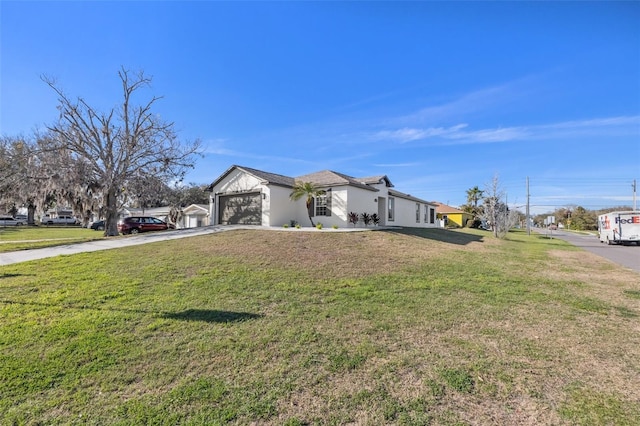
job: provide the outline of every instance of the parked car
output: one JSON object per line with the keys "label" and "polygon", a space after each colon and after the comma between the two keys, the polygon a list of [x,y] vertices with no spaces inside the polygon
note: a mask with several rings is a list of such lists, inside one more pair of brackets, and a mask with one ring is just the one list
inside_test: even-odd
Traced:
{"label": "parked car", "polygon": [[105,221],[103,220],[93,222],[90,226],[90,230],[91,229],[99,231],[104,231],[105,229]]}
{"label": "parked car", "polygon": [[20,226],[26,224],[26,221],[23,221],[19,219],[17,219],[9,215],[0,215],[0,226]]}
{"label": "parked car", "polygon": [[165,230],[170,229],[167,223],[157,218],[148,216],[131,216],[125,218],[118,223],[118,231],[123,234],[135,234],[142,232]]}
{"label": "parked car", "polygon": [[72,216],[66,216],[64,215],[56,217],[52,217],[45,215],[41,220],[41,224],[46,225],[75,225],[79,223],[76,218]]}

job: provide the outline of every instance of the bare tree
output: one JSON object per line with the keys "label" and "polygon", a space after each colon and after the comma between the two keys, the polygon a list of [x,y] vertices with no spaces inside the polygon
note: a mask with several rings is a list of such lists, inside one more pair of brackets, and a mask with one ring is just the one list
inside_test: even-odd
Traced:
{"label": "bare tree", "polygon": [[137,207],[143,209],[143,215],[145,209],[167,205],[171,196],[171,188],[163,181],[155,176],[147,175],[137,175],[129,180],[123,194],[123,199],[128,201],[131,206]]}
{"label": "bare tree", "polygon": [[56,138],[59,149],[68,150],[73,156],[86,162],[87,167],[86,171],[103,189],[106,224],[105,236],[118,236],[117,223],[122,192],[128,182],[138,176],[149,175],[168,181],[172,179],[182,179],[188,168],[193,167],[195,157],[199,152],[200,142],[181,143],[175,132],[173,123],[165,121],[151,111],[160,97],[155,96],[140,106],[134,105],[134,95],[141,89],[150,85],[151,79],[141,72],[135,74],[123,68],[118,73],[122,86],[122,103],[117,107],[105,112],[99,112],[82,98],[74,100],[67,96],[54,80],[46,77],[41,78],[58,94],[60,116],[58,122],[48,128]]}
{"label": "bare tree", "polygon": [[483,192],[486,196],[484,200],[484,206],[481,218],[488,223],[492,230],[496,238],[504,238],[508,232],[517,222],[517,213],[509,209],[505,201],[506,195],[500,184],[498,175],[495,175],[490,183],[488,184]]}

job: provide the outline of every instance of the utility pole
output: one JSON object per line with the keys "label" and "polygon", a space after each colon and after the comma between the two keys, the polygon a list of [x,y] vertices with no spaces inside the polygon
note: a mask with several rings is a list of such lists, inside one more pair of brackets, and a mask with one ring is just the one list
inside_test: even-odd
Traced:
{"label": "utility pole", "polygon": [[636,197],[636,180],[634,179],[632,184],[633,192],[633,211],[635,211],[637,210]]}
{"label": "utility pole", "polygon": [[530,213],[530,204],[529,183],[529,178],[527,175],[526,182],[527,197],[526,212],[526,223],[527,235],[531,235]]}

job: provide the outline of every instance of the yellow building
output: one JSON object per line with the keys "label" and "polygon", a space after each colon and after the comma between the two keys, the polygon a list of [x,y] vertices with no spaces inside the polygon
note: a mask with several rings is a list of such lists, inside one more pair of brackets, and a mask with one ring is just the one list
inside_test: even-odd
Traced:
{"label": "yellow building", "polygon": [[466,227],[467,221],[473,219],[473,215],[469,213],[463,211],[451,206],[437,202],[433,202],[436,206],[436,215],[438,219],[444,220],[444,227]]}

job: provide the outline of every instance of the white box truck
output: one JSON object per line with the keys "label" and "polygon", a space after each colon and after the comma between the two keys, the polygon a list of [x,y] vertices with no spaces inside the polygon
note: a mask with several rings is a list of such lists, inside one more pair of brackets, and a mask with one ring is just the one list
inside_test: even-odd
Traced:
{"label": "white box truck", "polygon": [[604,214],[598,216],[598,226],[600,242],[610,244],[628,244],[635,243],[640,245],[640,211],[616,211]]}

